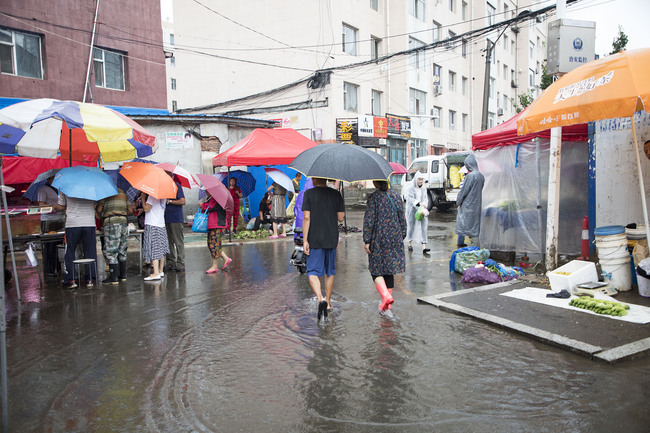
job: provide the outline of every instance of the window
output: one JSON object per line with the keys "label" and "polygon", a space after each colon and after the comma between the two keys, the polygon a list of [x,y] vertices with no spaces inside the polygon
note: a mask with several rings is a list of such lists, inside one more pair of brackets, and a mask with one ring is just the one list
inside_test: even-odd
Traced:
{"label": "window", "polygon": [[345,24],[342,24],[342,44],[343,52],[353,55],[357,56],[357,50],[356,46],[357,40],[357,31],[356,29]]}
{"label": "window", "polygon": [[508,98],[506,94],[503,94],[503,109],[506,110],[508,109]]}
{"label": "window", "polygon": [[424,22],[425,8],[425,4],[424,0],[409,0],[409,13],[416,18]]}
{"label": "window", "polygon": [[495,125],[495,114],[491,112],[488,112],[488,123],[487,128],[493,128]]}
{"label": "window", "polygon": [[497,99],[497,108],[502,108],[501,105],[501,96],[500,92],[497,92],[496,101]]}
{"label": "window", "polygon": [[422,115],[426,114],[426,93],[422,91],[413,88],[409,88],[409,109],[411,114]]}
{"label": "window", "polygon": [[451,130],[455,130],[456,120],[456,111],[453,110],[449,110],[449,129]]}
{"label": "window", "polygon": [[379,56],[380,50],[380,45],[381,39],[375,37],[371,37],[370,44],[371,42],[371,59],[373,60],[377,60]]}
{"label": "window", "polygon": [[515,82],[515,73],[514,69],[511,69],[510,71],[511,81],[514,82]]}
{"label": "window", "polygon": [[453,92],[454,90],[455,92],[456,77],[456,73],[451,71],[449,71],[449,90]]}
{"label": "window", "polygon": [[433,29],[432,27],[433,35],[433,42],[439,42],[442,38],[442,28],[441,24],[435,21],[433,21]]}
{"label": "window", "polygon": [[531,60],[534,59],[535,45],[531,40],[529,43],[529,56]]}
{"label": "window", "polygon": [[370,0],[370,8],[376,11],[378,11],[378,0]]}
{"label": "window", "polygon": [[463,1],[461,6],[462,18],[464,21],[468,19],[468,13],[467,15],[468,10],[468,6],[467,2]]}
{"label": "window", "polygon": [[36,35],[13,31],[8,29],[0,28],[0,72],[25,77],[41,79],[43,76],[41,46],[41,38]]}
{"label": "window", "polygon": [[441,116],[442,108],[440,107],[434,106],[432,114],[433,122],[433,126],[436,127],[441,127]]}
{"label": "window", "polygon": [[514,54],[515,50],[515,40],[513,40],[515,39],[511,40],[510,49],[510,53],[513,54]]}
{"label": "window", "polygon": [[491,26],[495,24],[496,20],[496,8],[488,2],[487,5],[487,21],[489,26]]}
{"label": "window", "polygon": [[177,102],[176,100],[172,100],[172,112],[176,112],[178,109]]}
{"label": "window", "polygon": [[347,111],[357,112],[358,110],[357,96],[358,90],[358,86],[353,84],[344,82],[344,109]]}
{"label": "window", "polygon": [[411,138],[410,142],[411,146],[411,160],[420,157],[427,155],[427,142],[425,139]]}
{"label": "window", "polygon": [[[419,50],[411,53],[410,57],[411,63],[411,67],[415,69],[419,69],[424,70],[426,69],[424,58],[425,54],[423,50]],[[409,49],[415,49],[419,48],[424,47],[424,43],[414,38],[410,37],[409,40]]]}
{"label": "window", "polygon": [[174,35],[173,33],[170,33],[169,37],[169,41],[170,45],[174,45],[175,44],[175,40]]}
{"label": "window", "polygon": [[442,67],[436,64],[433,64],[433,68],[434,84],[437,85],[441,85],[442,71]]}
{"label": "window", "polygon": [[456,12],[456,0],[449,0],[449,10],[452,12]]}
{"label": "window", "polygon": [[176,90],[176,80],[175,78],[171,78],[171,88],[172,90]]}
{"label": "window", "polygon": [[535,85],[535,71],[531,69],[529,69],[529,85],[530,87],[534,87]]}
{"label": "window", "polygon": [[168,60],[170,60],[170,64],[171,66],[175,66],[175,57],[172,57]]}
{"label": "window", "polygon": [[506,50],[508,49],[508,39],[509,39],[507,35],[504,35],[503,40],[503,49]]}
{"label": "window", "polygon": [[462,57],[465,58],[467,57],[467,41],[468,40],[464,39],[462,41]]}
{"label": "window", "polygon": [[372,90],[372,102],[371,100],[372,108],[372,112],[373,116],[380,116],[382,111],[381,108],[381,95],[382,93],[376,90]]}
{"label": "window", "polygon": [[492,99],[494,98],[495,84],[496,80],[494,78],[490,78],[489,81],[489,98]]}
{"label": "window", "polygon": [[93,64],[95,76],[95,86],[100,87],[118,90],[124,90],[124,60],[122,54],[100,48],[93,48]]}
{"label": "window", "polygon": [[464,113],[462,115],[462,132],[467,132],[467,127],[468,115]]}
{"label": "window", "polygon": [[464,95],[465,97],[467,90],[468,80],[466,77],[462,77],[461,88],[463,97]]}
{"label": "window", "polygon": [[453,52],[455,52],[455,41],[451,41],[451,39],[455,38],[457,33],[450,31],[449,30],[448,37],[450,39],[450,42],[448,44],[448,48]]}
{"label": "window", "polygon": [[505,63],[503,66],[503,71],[502,73],[503,79],[507,79],[508,71],[508,67]]}
{"label": "window", "polygon": [[503,5],[503,17],[504,19],[508,19],[508,15],[509,9],[508,5],[505,2]]}

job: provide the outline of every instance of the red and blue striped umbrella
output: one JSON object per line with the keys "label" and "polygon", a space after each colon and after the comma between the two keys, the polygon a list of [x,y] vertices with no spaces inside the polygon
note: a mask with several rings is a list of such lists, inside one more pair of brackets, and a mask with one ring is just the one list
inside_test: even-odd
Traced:
{"label": "red and blue striped umbrella", "polygon": [[157,148],[154,135],[146,131],[142,126],[120,113],[104,106],[73,101],[61,101],[50,99],[35,99],[11,105],[0,111],[0,153],[54,159],[59,153],[64,159],[77,161],[94,162],[101,158],[107,162],[128,160],[153,154]]}

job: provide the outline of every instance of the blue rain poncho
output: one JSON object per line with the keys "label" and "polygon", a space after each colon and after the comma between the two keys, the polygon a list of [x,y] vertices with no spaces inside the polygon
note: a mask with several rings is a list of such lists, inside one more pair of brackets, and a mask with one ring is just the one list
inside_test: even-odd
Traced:
{"label": "blue rain poncho", "polygon": [[482,191],[484,183],[484,176],[480,173],[475,156],[471,154],[465,159],[465,165],[469,172],[465,178],[463,186],[457,198],[457,206],[458,206],[456,234],[466,236],[472,238],[478,238],[480,231],[480,224],[482,208]]}

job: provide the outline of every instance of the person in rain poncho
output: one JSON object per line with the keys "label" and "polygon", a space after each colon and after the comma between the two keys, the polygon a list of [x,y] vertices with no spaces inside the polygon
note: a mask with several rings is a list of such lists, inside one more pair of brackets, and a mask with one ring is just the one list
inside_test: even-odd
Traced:
{"label": "person in rain poncho", "polygon": [[478,238],[480,231],[480,223],[482,208],[482,191],[484,183],[484,176],[480,173],[476,159],[474,155],[470,154],[465,161],[465,165],[469,172],[465,178],[463,185],[457,199],[457,220],[456,233],[460,236],[472,238]]}
{"label": "person in rain poncho", "polygon": [[[408,250],[413,251],[412,243],[414,232],[418,231],[421,241],[423,254],[427,254],[430,250],[427,246],[427,233],[428,217],[429,213],[428,208],[428,196],[426,186],[424,186],[424,175],[418,171],[415,175],[405,194],[406,207],[407,234],[406,239],[409,243]],[[424,217],[420,220],[415,217],[420,207]]]}

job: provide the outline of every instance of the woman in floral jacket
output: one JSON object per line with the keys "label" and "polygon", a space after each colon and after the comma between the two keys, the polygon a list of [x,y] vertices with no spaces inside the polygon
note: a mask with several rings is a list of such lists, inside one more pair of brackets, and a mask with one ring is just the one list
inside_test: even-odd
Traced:
{"label": "woman in floral jacket", "polygon": [[382,299],[379,309],[381,313],[391,317],[390,307],[393,302],[392,292],[394,285],[394,275],[405,271],[405,257],[403,240],[406,236],[407,227],[404,212],[404,205],[398,194],[388,189],[388,181],[373,181],[377,190],[368,197],[366,210],[364,215],[363,230],[363,239],[365,246],[365,250],[369,258],[369,270],[378,291]]}
{"label": "woman in floral jacket", "polygon": [[218,260],[221,257],[224,261],[223,270],[233,261],[225,253],[222,248],[222,242],[223,230],[227,228],[226,212],[207,191],[206,201],[201,206],[203,210],[207,210],[208,216],[208,225],[207,242],[212,258],[212,266],[205,272],[208,274],[219,273]]}

